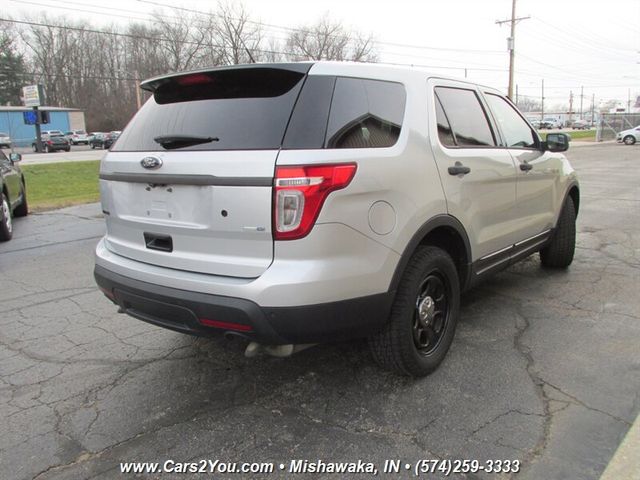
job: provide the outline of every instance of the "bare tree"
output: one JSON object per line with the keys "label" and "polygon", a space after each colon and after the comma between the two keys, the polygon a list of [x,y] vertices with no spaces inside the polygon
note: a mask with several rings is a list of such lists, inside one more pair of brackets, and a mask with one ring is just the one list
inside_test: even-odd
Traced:
{"label": "bare tree", "polygon": [[519,96],[517,104],[519,109],[524,112],[530,112],[535,111],[539,112],[541,109],[541,102],[532,97],[526,96]]}
{"label": "bare tree", "polygon": [[162,32],[162,36],[160,41],[161,49],[166,55],[170,70],[175,72],[194,68],[197,64],[197,61],[201,51],[205,46],[207,37],[207,33],[206,29],[194,27],[202,24],[202,20],[194,14],[190,14],[180,10],[174,10],[174,14],[171,20],[157,11],[153,13],[154,19]]}
{"label": "bare tree", "polygon": [[374,40],[372,35],[366,36],[348,31],[340,22],[332,20],[326,13],[315,25],[301,27],[289,35],[286,44],[289,55],[295,60],[340,60],[363,61],[373,61],[377,58],[374,49]]}
{"label": "bare tree", "polygon": [[217,22],[215,22],[216,38],[222,48],[222,64],[229,64],[252,63],[262,58],[260,46],[262,42],[262,32],[259,24],[250,20],[249,15],[245,8],[242,4],[228,2],[220,3],[218,7]]}

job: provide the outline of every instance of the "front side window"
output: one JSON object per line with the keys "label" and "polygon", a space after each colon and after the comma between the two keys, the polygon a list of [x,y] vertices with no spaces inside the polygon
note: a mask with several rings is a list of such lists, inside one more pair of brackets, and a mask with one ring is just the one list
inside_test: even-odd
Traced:
{"label": "front side window", "polygon": [[448,87],[436,87],[436,96],[440,103],[452,130],[456,146],[461,147],[491,147],[497,145],[486,115],[476,93],[472,90]]}
{"label": "front side window", "polygon": [[392,82],[341,77],[336,80],[330,111],[326,138],[325,147],[334,149],[343,148],[376,148],[393,146],[399,138],[405,109],[406,95],[403,85]]}
{"label": "front side window", "polygon": [[512,148],[536,148],[537,144],[537,139],[532,130],[512,106],[503,97],[493,94],[487,94],[486,98],[490,108],[505,138],[506,146]]}

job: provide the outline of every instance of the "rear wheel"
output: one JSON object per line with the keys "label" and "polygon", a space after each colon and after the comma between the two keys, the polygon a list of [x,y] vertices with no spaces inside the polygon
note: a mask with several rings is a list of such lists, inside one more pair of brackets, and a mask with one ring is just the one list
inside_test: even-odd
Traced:
{"label": "rear wheel", "polygon": [[50,147],[47,145],[46,144],[44,149],[45,153],[50,153],[51,151]]}
{"label": "rear wheel", "polygon": [[0,241],[9,241],[12,237],[12,226],[11,213],[9,203],[7,198],[2,192],[0,195]]}
{"label": "rear wheel", "polygon": [[368,339],[372,354],[377,363],[384,368],[401,374],[413,376],[424,376],[434,371],[443,360],[452,342],[459,313],[459,299],[460,295],[457,271],[451,257],[441,249],[429,246],[419,248],[411,259],[400,282],[388,322],[382,331]]}
{"label": "rear wheel", "polygon": [[634,136],[630,135],[628,135],[624,137],[623,142],[627,145],[631,145],[635,144],[636,140]]}
{"label": "rear wheel", "polygon": [[560,215],[557,225],[550,243],[540,251],[541,263],[545,266],[555,268],[566,268],[571,264],[574,257],[575,248],[576,226],[576,219],[575,206],[571,198],[567,198]]}

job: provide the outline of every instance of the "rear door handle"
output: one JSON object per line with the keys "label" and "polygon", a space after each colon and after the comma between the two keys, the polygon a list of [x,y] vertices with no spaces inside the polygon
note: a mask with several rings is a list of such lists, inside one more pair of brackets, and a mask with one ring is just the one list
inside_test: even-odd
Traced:
{"label": "rear door handle", "polygon": [[533,166],[533,165],[526,163],[520,163],[520,170],[523,171],[528,171],[532,170]]}
{"label": "rear door handle", "polygon": [[454,166],[452,166],[448,167],[448,173],[451,175],[461,175],[459,174],[465,175],[469,173],[470,173],[471,169],[470,168],[465,166],[461,163],[456,161]]}

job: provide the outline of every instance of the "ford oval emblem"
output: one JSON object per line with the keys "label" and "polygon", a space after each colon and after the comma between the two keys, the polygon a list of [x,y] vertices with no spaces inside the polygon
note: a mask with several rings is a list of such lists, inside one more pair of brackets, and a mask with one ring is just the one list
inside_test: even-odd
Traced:
{"label": "ford oval emblem", "polygon": [[144,157],[140,162],[141,166],[146,169],[157,169],[161,167],[163,163],[161,159],[156,157]]}

